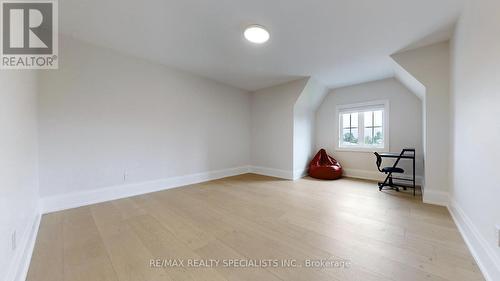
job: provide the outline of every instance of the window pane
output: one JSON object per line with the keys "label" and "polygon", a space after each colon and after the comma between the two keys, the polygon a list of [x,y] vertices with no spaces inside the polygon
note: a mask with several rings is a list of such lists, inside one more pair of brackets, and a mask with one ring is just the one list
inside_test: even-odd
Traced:
{"label": "window pane", "polygon": [[373,120],[372,115],[372,111],[368,111],[370,112],[364,112],[364,126],[367,127],[368,127],[372,126],[373,122],[372,122]]}
{"label": "window pane", "polygon": [[376,128],[374,129],[373,144],[378,145],[383,145],[384,141],[383,131],[382,128]]}
{"label": "window pane", "polygon": [[355,128],[350,130],[348,129],[343,129],[342,134],[342,143],[345,145],[350,145],[357,144],[358,142],[358,130],[359,129]]}
{"label": "window pane", "polygon": [[352,123],[351,121],[351,126],[357,128],[358,126],[358,113],[351,113],[351,117]]}
{"label": "window pane", "polygon": [[368,146],[383,146],[383,110],[364,112],[364,144]]}
{"label": "window pane", "polygon": [[375,126],[382,126],[383,124],[383,111],[381,110],[379,110],[374,112],[374,122]]}
{"label": "window pane", "polygon": [[371,127],[369,128],[365,128],[364,131],[365,143],[366,145],[370,145],[373,144],[373,140],[372,129]]}
{"label": "window pane", "polygon": [[342,115],[343,123],[343,128],[351,127],[350,126],[350,114],[344,114]]}

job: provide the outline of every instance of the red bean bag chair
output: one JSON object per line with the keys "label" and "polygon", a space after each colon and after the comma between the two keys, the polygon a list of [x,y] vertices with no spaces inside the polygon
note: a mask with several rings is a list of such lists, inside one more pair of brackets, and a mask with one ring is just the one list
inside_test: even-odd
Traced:
{"label": "red bean bag chair", "polygon": [[309,165],[309,175],[314,178],[328,180],[334,180],[340,178],[342,175],[342,167],[335,159],[328,155],[324,149],[321,149],[312,160]]}

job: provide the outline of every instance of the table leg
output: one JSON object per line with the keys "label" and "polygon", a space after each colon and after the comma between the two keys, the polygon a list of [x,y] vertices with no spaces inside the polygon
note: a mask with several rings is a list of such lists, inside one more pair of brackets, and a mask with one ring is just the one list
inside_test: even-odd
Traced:
{"label": "table leg", "polygon": [[413,196],[417,195],[416,194],[416,186],[415,181],[416,183],[415,174],[416,174],[415,171],[415,160],[416,156],[415,158],[416,155],[414,155],[413,160]]}

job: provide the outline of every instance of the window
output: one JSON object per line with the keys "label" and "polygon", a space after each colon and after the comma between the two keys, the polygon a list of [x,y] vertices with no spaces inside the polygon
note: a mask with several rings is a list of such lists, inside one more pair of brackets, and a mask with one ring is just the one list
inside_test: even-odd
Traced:
{"label": "window", "polygon": [[375,151],[373,150],[388,150],[388,119],[389,105],[388,101],[377,101],[367,103],[348,105],[343,105],[338,107],[339,126],[339,133],[337,145],[337,149],[342,150]]}

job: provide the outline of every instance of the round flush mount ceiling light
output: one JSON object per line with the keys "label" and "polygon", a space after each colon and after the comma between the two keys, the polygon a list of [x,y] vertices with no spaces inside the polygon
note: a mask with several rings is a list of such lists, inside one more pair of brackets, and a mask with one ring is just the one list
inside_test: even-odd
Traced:
{"label": "round flush mount ceiling light", "polygon": [[270,37],[269,33],[263,26],[259,25],[250,25],[245,29],[244,33],[244,37],[249,41],[256,44],[262,44],[268,41]]}

